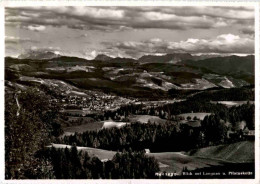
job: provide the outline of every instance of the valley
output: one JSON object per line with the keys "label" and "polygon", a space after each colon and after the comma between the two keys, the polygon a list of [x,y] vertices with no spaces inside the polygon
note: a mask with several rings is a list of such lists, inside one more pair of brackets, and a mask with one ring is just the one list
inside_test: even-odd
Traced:
{"label": "valley", "polygon": [[[5,90],[7,95],[19,94],[35,88],[49,97],[47,103],[56,108],[58,117],[55,126],[56,137],[48,148],[72,149],[76,144],[78,152],[85,152],[93,159],[97,157],[103,164],[114,160],[117,152],[122,155],[130,150],[139,152],[146,150],[144,157],[153,158],[159,163],[157,173],[175,173],[173,177],[182,178],[185,170],[194,171],[210,168],[221,168],[225,166],[234,167],[238,164],[250,163],[254,162],[254,152],[248,151],[249,155],[242,152],[252,148],[254,144],[252,140],[255,135],[251,133],[254,128],[252,113],[254,102],[254,83],[250,79],[253,75],[251,57],[235,57],[239,60],[246,60],[246,65],[241,66],[236,64],[233,56],[220,57],[227,60],[228,67],[232,66],[233,72],[219,69],[213,72],[211,67],[216,66],[213,62],[219,62],[219,57],[207,59],[210,65],[202,65],[204,61],[191,55],[174,54],[162,56],[148,56],[142,57],[138,60],[121,58],[110,58],[103,55],[93,60],[87,60],[79,58],[61,56],[49,57],[43,60],[39,60],[34,57],[21,59],[6,58]],[[237,76],[238,72],[244,72],[244,76]],[[216,121],[216,125],[207,124],[209,122]],[[210,135],[218,136],[217,140]],[[213,127],[215,133],[210,132]],[[234,157],[235,153],[239,158]],[[235,115],[241,111],[240,115]]]}
{"label": "valley", "polygon": [[251,2],[246,3],[230,2],[197,4],[180,2],[132,2],[125,0],[102,3],[94,1],[90,2],[65,2],[60,4],[53,2],[9,2],[3,4],[3,45],[4,69],[2,82],[4,86],[4,118],[4,156],[4,178],[7,183],[42,182],[56,180],[61,183],[90,182],[96,183],[110,181],[125,182],[163,183],[162,179],[168,183],[230,183],[238,181],[228,179],[242,179],[243,184],[260,182],[257,173],[258,135],[259,123],[257,98],[258,88],[256,77],[258,54],[258,33],[257,28],[259,4]]}

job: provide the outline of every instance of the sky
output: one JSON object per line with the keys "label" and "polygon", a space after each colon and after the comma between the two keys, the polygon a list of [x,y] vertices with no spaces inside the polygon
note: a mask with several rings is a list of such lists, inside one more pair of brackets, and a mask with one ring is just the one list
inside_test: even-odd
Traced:
{"label": "sky", "polygon": [[243,55],[254,54],[254,8],[249,6],[237,7],[239,6],[184,6],[144,7],[138,6],[130,7],[126,6],[112,7],[61,6],[57,7],[53,6],[36,7],[9,7],[5,9],[5,52],[6,56],[16,57],[23,53],[31,51],[52,51],[58,54],[70,56],[74,56],[89,59],[93,59],[99,54],[105,54],[112,57],[121,57],[138,58],[144,55],[151,55],[187,52],[193,54],[223,54],[227,55],[234,54]]}

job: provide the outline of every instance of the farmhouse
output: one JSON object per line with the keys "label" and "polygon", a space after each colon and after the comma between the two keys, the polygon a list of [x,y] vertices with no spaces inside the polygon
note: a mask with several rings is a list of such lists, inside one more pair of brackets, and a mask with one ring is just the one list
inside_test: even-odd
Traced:
{"label": "farmhouse", "polygon": [[150,150],[149,149],[145,149],[145,153],[150,153]]}
{"label": "farmhouse", "polygon": [[248,139],[254,139],[255,137],[255,130],[250,130],[247,128],[246,127],[243,131],[243,136]]}

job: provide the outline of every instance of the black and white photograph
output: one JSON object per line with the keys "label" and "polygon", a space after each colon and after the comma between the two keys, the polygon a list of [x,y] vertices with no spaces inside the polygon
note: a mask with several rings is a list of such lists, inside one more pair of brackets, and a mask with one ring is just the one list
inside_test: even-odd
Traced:
{"label": "black and white photograph", "polygon": [[158,181],[187,179],[190,181],[198,179],[256,179],[256,167],[256,129],[260,128],[256,121],[256,100],[255,92],[256,78],[255,67],[256,41],[255,22],[260,18],[255,16],[256,6],[221,5],[160,6],[47,6],[4,6],[4,101],[4,179],[17,181],[42,179],[47,180],[101,180],[146,179]]}

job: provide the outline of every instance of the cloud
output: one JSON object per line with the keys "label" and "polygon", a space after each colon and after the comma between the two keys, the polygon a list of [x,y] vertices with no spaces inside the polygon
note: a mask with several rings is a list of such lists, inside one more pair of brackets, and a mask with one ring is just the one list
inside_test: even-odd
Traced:
{"label": "cloud", "polygon": [[30,49],[27,50],[36,51],[45,52],[49,51],[54,52],[56,51],[57,52],[61,51],[61,48],[59,47],[51,47],[53,46],[45,47],[40,47],[40,48],[36,46],[31,46]]}
{"label": "cloud", "polygon": [[194,7],[190,6],[183,7],[179,6],[181,7],[173,7],[175,8],[168,7],[164,8],[160,7],[152,7],[140,8],[140,10],[145,11],[155,11],[161,8],[161,12],[170,14],[174,14],[180,16],[188,16],[186,17],[192,16],[204,17],[203,16],[222,18],[233,19],[240,19],[245,20],[254,19],[254,12],[253,14],[254,7],[250,6],[246,7],[222,6],[219,7],[215,6],[209,6],[205,7],[201,6]]}
{"label": "cloud", "polygon": [[180,43],[170,42],[168,48],[168,49],[177,50],[181,49],[187,52],[196,53],[246,53],[250,54],[254,53],[254,41],[253,39],[245,38],[241,38],[240,36],[231,34],[222,34],[224,35],[220,35],[213,39],[207,40],[203,39],[193,40],[187,39],[189,40],[178,42]]}
{"label": "cloud", "polygon": [[59,26],[57,27],[65,26],[74,29],[113,31],[119,31],[131,29],[148,29],[152,28],[159,29],[173,29],[182,30],[195,28],[196,29],[207,29],[232,26],[237,24],[246,26],[254,23],[254,10],[250,7],[64,7],[45,7],[24,7],[6,8],[7,15],[5,19],[7,25],[20,25],[25,28],[36,31],[44,30],[46,26]]}
{"label": "cloud", "polygon": [[30,38],[22,38],[11,36],[5,36],[5,43],[8,44],[12,44],[27,43],[37,43],[39,42],[35,40],[31,40]]}
{"label": "cloud", "polygon": [[25,28],[32,31],[38,31],[36,32],[40,31],[43,31],[47,28],[45,26],[39,25],[30,25],[27,27]]}
{"label": "cloud", "polygon": [[[33,45],[40,47],[46,45],[45,41],[53,45],[59,44],[63,52],[79,53],[89,53],[89,57],[94,57],[90,53],[94,50],[98,53],[103,53],[114,56],[133,57],[139,57],[144,54],[165,53],[177,52],[204,53],[216,52],[225,53],[253,53],[254,17],[254,7],[248,6],[243,7],[233,6],[222,7],[212,6],[205,7],[201,6],[192,6],[157,7],[153,6],[149,7],[124,6],[118,7],[92,7],[46,6],[42,7],[9,7],[5,9],[5,24],[7,29],[20,31],[19,35],[30,36],[30,32],[37,32],[37,34],[31,34],[32,36],[37,35],[38,40],[45,38],[40,32],[48,33],[45,40],[40,43],[26,38],[6,38],[6,43],[19,43],[34,42],[39,44],[24,44],[23,47],[28,48]],[[158,32],[158,38],[139,41],[144,31],[136,31],[137,29],[141,30],[148,29],[145,38],[151,38],[153,31]],[[177,36],[171,36],[169,30],[173,30],[173,34],[181,33],[178,40],[183,39],[182,41],[171,41],[159,39],[169,36],[169,40],[173,40]],[[54,38],[53,34],[49,32],[54,28],[61,28],[58,33],[60,37],[65,37],[65,39]],[[100,43],[101,38],[97,38],[97,36],[91,34],[96,31],[101,31],[100,36],[109,42]],[[187,35],[193,33],[194,29],[205,29],[194,31],[201,38],[204,33],[206,39],[197,39],[195,35]],[[119,39],[115,37],[117,31],[125,31]],[[233,34],[226,34],[213,38],[208,38],[222,32]],[[127,35],[133,35],[134,31],[138,34],[136,38],[127,37]],[[102,32],[113,33],[110,38]],[[91,50],[80,52],[85,49]],[[117,40],[128,40],[129,41],[119,41]],[[168,29],[166,31],[161,29]],[[85,43],[92,43],[87,45]]]}
{"label": "cloud", "polygon": [[93,58],[97,56],[98,54],[96,50],[93,50],[90,54],[90,56],[94,57]]}
{"label": "cloud", "polygon": [[125,56],[130,56],[136,58],[140,57],[145,54],[164,53],[184,52],[193,53],[205,53],[203,54],[212,53],[221,53],[230,54],[234,53],[253,54],[254,52],[254,38],[240,37],[239,35],[227,34],[223,34],[211,39],[200,39],[190,38],[186,40],[177,42],[168,42],[159,38],[155,38],[141,42],[135,41],[129,41],[113,43],[103,42],[104,46],[105,44],[109,49],[115,48],[122,51]]}

